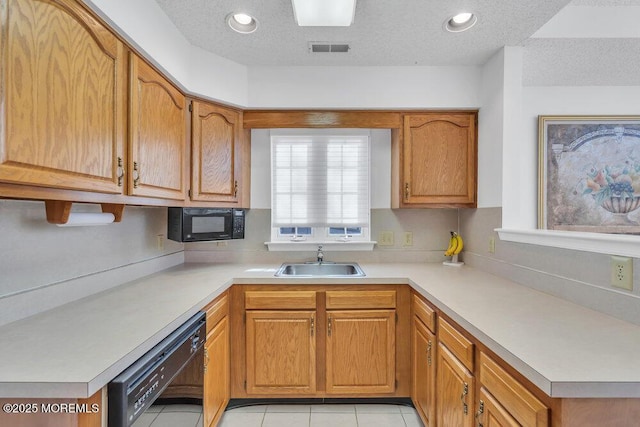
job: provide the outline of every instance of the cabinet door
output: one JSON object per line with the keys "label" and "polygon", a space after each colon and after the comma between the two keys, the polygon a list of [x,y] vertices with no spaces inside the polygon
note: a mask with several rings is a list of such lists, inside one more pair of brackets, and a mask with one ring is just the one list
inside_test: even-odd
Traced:
{"label": "cabinet door", "polygon": [[327,394],[346,394],[391,393],[395,391],[395,310],[361,310],[345,311],[331,310],[327,311],[326,390]]}
{"label": "cabinet door", "polygon": [[478,427],[518,427],[522,426],[491,396],[483,386],[480,390],[480,394],[479,407],[476,416],[478,424]]}
{"label": "cabinet door", "polygon": [[224,317],[207,336],[205,346],[204,390],[203,391],[203,427],[209,427],[216,424],[222,415],[228,403],[230,396],[230,370],[228,317]]}
{"label": "cabinet door", "polygon": [[123,44],[76,2],[71,0],[2,0],[0,51],[2,65],[0,69],[0,100],[2,116],[0,120],[0,181],[58,188],[84,190],[109,193],[122,193],[122,176],[124,161],[126,74],[126,58]]}
{"label": "cabinet door", "polygon": [[239,203],[239,187],[244,184],[241,180],[242,158],[242,140],[240,130],[241,125],[240,114],[235,111],[199,101],[193,101],[192,116],[192,159],[191,182],[191,200],[198,201]]}
{"label": "cabinet door", "polygon": [[447,114],[433,114],[405,115],[404,120],[403,151],[403,204],[410,205],[476,206],[476,165],[477,161],[475,113],[455,113]]}
{"label": "cabinet door", "polygon": [[437,406],[437,426],[473,427],[474,418],[473,413],[474,391],[474,377],[466,368],[446,347],[439,343],[438,348],[437,382],[436,387],[438,391]]}
{"label": "cabinet door", "polygon": [[185,97],[161,75],[135,55],[131,53],[130,68],[131,79],[130,96],[130,129],[129,194],[133,195],[180,200],[185,198],[186,123],[185,108],[186,104]]}
{"label": "cabinet door", "polygon": [[248,394],[312,394],[316,392],[316,354],[315,323],[316,315],[315,311],[246,311],[246,390]]}
{"label": "cabinet door", "polygon": [[549,423],[549,408],[545,405],[520,383],[503,369],[492,359],[481,351],[480,356],[479,378],[481,386],[486,389],[491,396],[495,397],[496,402],[518,422],[518,424],[527,427],[548,427]]}
{"label": "cabinet door", "polygon": [[435,426],[436,378],[436,340],[435,336],[420,320],[417,316],[414,316],[412,332],[413,346],[413,367],[412,365],[413,380],[412,399],[415,406],[426,426]]}

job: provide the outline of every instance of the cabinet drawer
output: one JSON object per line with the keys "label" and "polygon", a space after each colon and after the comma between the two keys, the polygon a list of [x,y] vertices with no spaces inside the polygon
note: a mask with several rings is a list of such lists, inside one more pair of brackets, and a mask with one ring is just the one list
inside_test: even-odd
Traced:
{"label": "cabinet drawer", "polygon": [[326,291],[326,309],[371,309],[396,308],[396,290],[390,290],[388,291]]}
{"label": "cabinet drawer", "polygon": [[429,306],[417,295],[413,295],[413,310],[415,315],[428,327],[431,332],[435,332],[436,312]]}
{"label": "cabinet drawer", "polygon": [[516,419],[520,426],[547,427],[549,422],[548,417],[548,408],[521,384],[504,370],[484,353],[480,353],[480,382],[489,392],[512,417]]}
{"label": "cabinet drawer", "polygon": [[439,318],[438,339],[443,344],[450,350],[469,371],[473,371],[473,359],[474,347],[473,343],[466,338],[450,324],[441,317]]}
{"label": "cabinet drawer", "polygon": [[206,311],[206,331],[208,335],[213,328],[218,324],[218,322],[228,314],[228,295],[229,294],[225,293],[207,305],[204,310]]}
{"label": "cabinet drawer", "polygon": [[245,294],[245,309],[249,310],[254,309],[316,309],[316,291],[247,291]]}

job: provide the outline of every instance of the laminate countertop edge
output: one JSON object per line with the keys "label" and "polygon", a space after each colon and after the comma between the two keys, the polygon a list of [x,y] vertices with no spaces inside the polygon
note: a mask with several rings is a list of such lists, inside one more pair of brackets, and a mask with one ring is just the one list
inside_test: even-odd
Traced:
{"label": "laminate countertop edge", "polygon": [[640,398],[640,326],[623,321],[468,266],[452,268],[436,264],[406,264],[392,263],[360,264],[367,276],[362,278],[278,278],[273,276],[279,265],[267,264],[195,264],[187,263],[135,280],[109,290],[1,327],[0,334],[0,398],[87,398],[100,389],[208,303],[234,284],[407,284],[474,336],[549,396],[561,398]]}

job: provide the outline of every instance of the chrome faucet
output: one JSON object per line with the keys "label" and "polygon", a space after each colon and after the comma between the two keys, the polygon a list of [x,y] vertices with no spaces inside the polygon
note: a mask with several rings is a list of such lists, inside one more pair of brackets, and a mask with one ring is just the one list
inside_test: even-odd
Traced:
{"label": "chrome faucet", "polygon": [[320,245],[318,246],[317,255],[317,262],[320,264],[322,264],[324,256],[323,252],[322,251],[322,245]]}

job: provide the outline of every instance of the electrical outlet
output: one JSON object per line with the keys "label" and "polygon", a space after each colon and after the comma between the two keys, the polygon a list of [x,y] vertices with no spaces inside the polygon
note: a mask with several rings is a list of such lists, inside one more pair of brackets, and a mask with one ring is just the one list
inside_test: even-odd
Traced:
{"label": "electrical outlet", "polygon": [[633,262],[631,258],[626,257],[612,256],[611,259],[611,285],[615,287],[631,291],[633,290]]}
{"label": "electrical outlet", "polygon": [[380,246],[393,246],[394,244],[394,233],[391,231],[383,231],[379,233],[378,244]]}
{"label": "electrical outlet", "polygon": [[403,237],[403,246],[413,246],[413,236],[412,232],[404,232]]}
{"label": "electrical outlet", "polygon": [[161,251],[164,250],[164,234],[159,234],[155,237],[157,237],[157,249]]}
{"label": "electrical outlet", "polygon": [[489,238],[488,247],[488,252],[492,254],[496,253],[495,252],[495,238],[496,237],[492,236]]}

